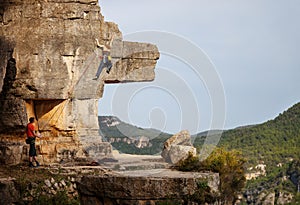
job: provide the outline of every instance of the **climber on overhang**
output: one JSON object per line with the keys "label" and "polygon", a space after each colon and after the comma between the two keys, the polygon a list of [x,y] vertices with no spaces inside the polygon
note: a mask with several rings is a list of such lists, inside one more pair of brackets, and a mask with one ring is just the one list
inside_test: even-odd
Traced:
{"label": "climber on overhang", "polygon": [[102,45],[101,46],[98,40],[99,39],[95,39],[96,41],[97,47],[101,49],[103,54],[101,58],[103,58],[102,59],[100,63],[96,74],[93,80],[97,80],[99,77],[104,67],[106,67],[106,72],[109,73],[112,67],[110,52],[111,46],[112,48],[112,44],[114,37],[114,35],[112,35],[111,39],[110,39],[108,44]]}

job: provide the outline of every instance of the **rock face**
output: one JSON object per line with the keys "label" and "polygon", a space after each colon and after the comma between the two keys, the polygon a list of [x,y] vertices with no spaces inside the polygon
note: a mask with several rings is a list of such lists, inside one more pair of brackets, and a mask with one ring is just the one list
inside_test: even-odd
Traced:
{"label": "rock face", "polygon": [[[86,205],[90,205],[94,204],[105,205],[110,204],[114,205],[133,204],[139,205],[146,204],[187,204],[192,201],[193,197],[192,197],[199,189],[199,184],[205,184],[205,186],[209,187],[209,194],[217,199],[219,193],[218,189],[219,183],[219,175],[215,173],[185,173],[176,171],[164,170],[158,173],[153,173],[149,176],[135,176],[131,174],[127,175],[123,175],[91,176],[83,176],[77,185],[81,200],[81,204]],[[198,203],[192,203],[196,205]]]}
{"label": "rock face", "polygon": [[293,203],[292,201],[295,196],[292,194],[291,193],[271,190],[260,190],[257,189],[253,190],[247,190],[244,194],[245,200],[247,204],[260,204],[264,205],[285,204],[289,204]]}
{"label": "rock face", "polygon": [[14,180],[15,179],[9,178],[0,178],[0,192],[1,204],[14,204],[18,202],[20,198],[20,194],[18,190],[15,185]]}
{"label": "rock face", "polygon": [[[156,46],[144,43],[128,42],[122,40],[122,35],[116,24],[103,21],[105,17],[101,15],[97,0],[44,0],[40,1],[32,0],[0,0],[0,153],[0,163],[15,164],[26,158],[26,147],[24,141],[24,130],[30,116],[34,116],[38,121],[36,125],[44,137],[41,141],[37,143],[42,154],[44,163],[58,162],[77,159],[95,160],[111,155],[111,146],[107,143],[102,142],[101,137],[98,133],[99,128],[98,121],[98,99],[102,97],[103,90],[106,83],[149,81],[154,80],[154,68],[159,57],[159,53]],[[109,74],[103,72],[98,80],[93,80],[102,56],[102,51],[96,47],[95,38],[99,39],[101,44],[106,44],[113,35],[114,37],[111,52],[113,67]]]}
{"label": "rock face", "polygon": [[161,154],[161,155],[165,160],[167,162],[173,164],[175,164],[181,160],[182,160],[188,157],[189,153],[191,153],[196,156],[196,148],[192,145],[191,141],[191,137],[188,131],[187,130],[183,130],[170,138],[165,142],[163,150]]}
{"label": "rock face", "polygon": [[[215,173],[201,173],[172,171],[168,169],[162,169],[142,170],[113,172],[102,168],[98,166],[75,166],[72,162],[72,166],[51,166],[44,168],[40,166],[39,171],[34,171],[35,177],[30,178],[31,172],[27,168],[20,165],[11,167],[4,165],[0,167],[0,194],[1,200],[0,204],[38,204],[45,201],[56,200],[57,204],[67,204],[65,197],[70,199],[68,204],[74,204],[75,200],[80,199],[82,205],[121,205],[170,204],[191,204],[195,205],[206,204],[220,204],[218,199],[220,195],[219,186],[219,174]],[[3,170],[5,169],[10,170],[9,172]],[[17,178],[10,178],[14,175]]]}
{"label": "rock face", "polygon": [[268,205],[274,205],[275,203],[275,192],[272,192],[267,194],[263,193],[259,196],[257,203],[259,204]]}

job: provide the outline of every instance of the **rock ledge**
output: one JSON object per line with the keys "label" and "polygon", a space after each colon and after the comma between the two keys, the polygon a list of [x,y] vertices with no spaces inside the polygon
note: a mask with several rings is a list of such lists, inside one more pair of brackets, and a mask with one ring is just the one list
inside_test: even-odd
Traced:
{"label": "rock ledge", "polygon": [[219,176],[217,173],[202,173],[173,171],[168,169],[161,169],[159,170],[155,170],[123,172],[115,175],[93,176],[83,176],[77,186],[81,197],[81,203],[84,205],[101,204],[155,204],[155,202],[160,202],[169,199],[173,201],[177,200],[182,202],[197,191],[199,182],[204,182],[209,186],[211,194],[218,196]]}

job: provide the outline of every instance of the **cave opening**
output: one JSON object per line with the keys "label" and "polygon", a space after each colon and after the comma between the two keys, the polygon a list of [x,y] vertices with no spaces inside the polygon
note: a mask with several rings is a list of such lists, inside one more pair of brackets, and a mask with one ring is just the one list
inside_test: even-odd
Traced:
{"label": "cave opening", "polygon": [[36,121],[36,127],[41,131],[47,131],[51,129],[51,127],[56,127],[58,122],[62,119],[61,115],[63,114],[63,108],[64,110],[66,104],[66,100],[60,99],[49,99],[45,100],[37,99],[39,100],[31,99],[27,99],[29,100],[25,100],[26,104],[26,109],[28,118],[29,117],[35,117]]}

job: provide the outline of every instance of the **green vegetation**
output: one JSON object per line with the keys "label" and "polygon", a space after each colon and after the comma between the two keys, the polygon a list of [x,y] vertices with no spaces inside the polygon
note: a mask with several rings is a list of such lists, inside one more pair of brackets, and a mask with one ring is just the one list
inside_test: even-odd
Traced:
{"label": "green vegetation", "polygon": [[147,147],[141,148],[136,147],[134,144],[128,144],[125,142],[115,142],[111,143],[114,148],[122,152],[123,153],[131,154],[144,155],[153,155],[157,154],[161,152],[165,141],[170,138],[170,135],[162,133],[163,134],[158,135],[158,137],[154,138],[149,141],[151,145]]}
{"label": "green vegetation", "polygon": [[[200,171],[198,172],[209,171],[216,172],[220,174],[220,189],[221,193],[220,200],[227,203],[233,203],[235,200],[238,194],[244,186],[246,180],[244,175],[245,173],[244,165],[246,161],[242,156],[241,153],[233,150],[231,151],[227,151],[221,148],[216,148],[209,157],[202,161],[197,157],[190,155],[187,159],[182,161],[177,164],[177,169],[181,171]],[[202,203],[209,202],[215,198],[215,196],[211,196],[209,188],[203,181],[198,184],[198,191],[195,196],[195,200]]]}
{"label": "green vegetation", "polygon": [[62,174],[55,174],[51,173],[48,169],[40,168],[28,168],[28,166],[17,165],[15,166],[6,166],[2,165],[0,171],[4,176],[13,176],[16,180],[15,182],[18,189],[17,191],[20,193],[20,200],[26,204],[39,205],[62,205],[60,204],[69,205],[80,205],[79,196],[73,197],[67,195],[66,191],[57,191],[55,195],[47,193],[45,186],[45,180],[52,178],[56,181],[60,181],[66,178],[66,176]]}
{"label": "green vegetation", "polygon": [[79,200],[71,198],[70,199],[65,191],[61,191],[56,194],[57,195],[52,196],[46,195],[39,195],[30,203],[33,205],[69,205],[80,205],[80,204]]}
{"label": "green vegetation", "polygon": [[[299,182],[300,142],[300,103],[298,103],[274,119],[261,124],[242,127],[230,130],[224,131],[220,140],[218,146],[230,150],[235,150],[241,153],[241,157],[247,159],[245,165],[249,170],[246,172],[251,172],[249,168],[254,169],[259,164],[266,165],[266,176],[261,176],[246,183],[245,189],[249,191],[254,190],[270,190],[275,191],[276,195],[283,191],[291,193],[295,196],[295,200],[299,200],[299,193],[297,196],[297,183]],[[143,136],[148,136],[153,147],[148,147],[140,149],[131,144],[121,143],[115,143],[112,145],[123,153],[144,154],[155,154],[160,152],[163,148],[163,144],[171,135],[164,133],[159,135],[151,130],[134,127],[127,124],[129,130],[130,128],[134,137],[138,133]],[[101,129],[105,136],[117,137],[119,136],[126,137],[115,128],[111,127],[103,128],[100,124]],[[195,136],[191,136],[194,138],[194,146],[200,150],[208,133],[200,133]],[[195,160],[185,164],[187,170],[194,170],[196,159],[188,159]],[[150,136],[158,136],[154,138]]]}
{"label": "green vegetation", "polygon": [[147,137],[151,139],[155,137],[160,135],[162,132],[158,130],[152,129],[146,129],[142,128],[123,122],[119,119],[117,117],[111,116],[99,116],[98,118],[100,129],[101,134],[105,137],[110,138],[108,137],[121,138],[132,137],[139,136],[143,136]]}
{"label": "green vegetation", "polygon": [[[277,194],[282,191],[286,191],[295,194],[297,190],[296,184],[291,182],[291,167],[297,167],[295,164],[299,163],[300,159],[300,103],[298,103],[274,119],[262,124],[238,128],[232,130],[224,131],[222,137],[218,146],[223,147],[229,150],[236,150],[241,151],[244,157],[247,158],[247,162],[246,166],[254,168],[257,164],[262,164],[266,165],[266,176],[261,176],[254,180],[249,181],[246,186],[246,190],[273,190]],[[200,136],[195,140],[194,145],[198,147],[202,147],[205,136]],[[293,172],[295,176],[299,177],[299,169],[298,172]],[[287,175],[288,179],[284,180]]]}
{"label": "green vegetation", "polygon": [[229,149],[233,149],[242,150],[243,154],[249,159],[249,165],[256,165],[258,161],[264,162],[267,166],[268,173],[272,172],[273,168],[280,163],[288,163],[291,159],[295,159],[300,156],[300,151],[299,147],[300,143],[300,102],[273,120],[269,121],[265,123],[247,128],[242,128],[233,130],[225,131],[220,142],[220,146],[225,146]]}
{"label": "green vegetation", "polygon": [[[151,140],[149,142],[150,146],[142,148],[138,148],[133,144],[129,144],[123,141],[115,142],[111,143],[114,148],[118,150],[122,153],[130,154],[147,155],[154,155],[160,153],[162,150],[164,142],[172,136],[172,135],[153,129],[147,129],[141,128],[125,123],[121,121],[117,118],[112,116],[99,116],[99,123],[101,135],[108,140],[108,139],[113,138],[129,138],[141,136],[147,137]],[[115,122],[119,123],[115,126],[110,126],[107,124]]]}

